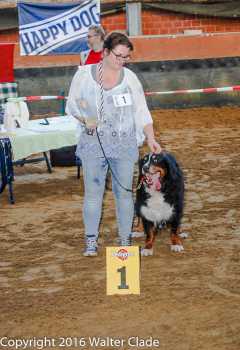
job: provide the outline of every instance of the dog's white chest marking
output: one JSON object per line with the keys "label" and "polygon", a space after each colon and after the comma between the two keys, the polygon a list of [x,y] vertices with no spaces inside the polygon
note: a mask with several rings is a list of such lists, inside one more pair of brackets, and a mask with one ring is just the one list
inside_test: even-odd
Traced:
{"label": "dog's white chest marking", "polygon": [[148,190],[147,191],[151,196],[147,201],[147,205],[141,207],[141,213],[146,219],[155,223],[156,224],[161,222],[162,221],[168,221],[173,214],[173,210],[174,210],[173,206],[172,206],[165,202],[163,194],[161,192],[157,192]]}

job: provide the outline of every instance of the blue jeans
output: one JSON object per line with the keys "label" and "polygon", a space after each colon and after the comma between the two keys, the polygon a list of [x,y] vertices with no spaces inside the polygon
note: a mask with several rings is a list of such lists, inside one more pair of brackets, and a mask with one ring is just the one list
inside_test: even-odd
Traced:
{"label": "blue jeans", "polygon": [[[86,159],[85,156],[82,160],[83,173],[84,177],[84,187],[85,191],[83,209],[83,217],[85,229],[85,236],[98,238],[99,223],[101,218],[103,198],[108,165],[105,158],[94,158]],[[119,235],[122,245],[126,245],[129,240],[131,231],[134,212],[133,193],[122,189],[112,174],[112,186],[115,199],[117,220]],[[133,176],[134,170],[134,161],[123,159],[116,159],[110,158],[109,161],[112,169],[118,180],[124,188],[132,189]]]}

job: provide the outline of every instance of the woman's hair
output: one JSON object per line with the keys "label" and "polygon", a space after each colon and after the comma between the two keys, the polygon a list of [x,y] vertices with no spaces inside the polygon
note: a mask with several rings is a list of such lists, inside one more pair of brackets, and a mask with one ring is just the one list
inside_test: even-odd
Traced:
{"label": "woman's hair", "polygon": [[99,35],[100,36],[102,41],[104,41],[105,36],[105,32],[103,28],[101,26],[93,25],[89,27],[88,30],[89,31],[91,30],[95,32],[95,34]]}
{"label": "woman's hair", "polygon": [[132,43],[127,36],[127,35],[124,34],[119,32],[111,32],[105,39],[103,45],[103,49],[107,49],[110,51],[114,49],[117,45],[121,45],[125,46],[131,50],[132,52],[133,50],[133,45]]}

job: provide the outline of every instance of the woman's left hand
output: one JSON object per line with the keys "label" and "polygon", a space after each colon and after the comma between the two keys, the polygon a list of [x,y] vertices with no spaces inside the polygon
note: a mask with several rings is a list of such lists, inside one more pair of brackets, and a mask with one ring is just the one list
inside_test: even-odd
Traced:
{"label": "woman's left hand", "polygon": [[152,153],[161,153],[162,149],[159,143],[154,139],[148,139],[147,142],[148,146],[150,149]]}

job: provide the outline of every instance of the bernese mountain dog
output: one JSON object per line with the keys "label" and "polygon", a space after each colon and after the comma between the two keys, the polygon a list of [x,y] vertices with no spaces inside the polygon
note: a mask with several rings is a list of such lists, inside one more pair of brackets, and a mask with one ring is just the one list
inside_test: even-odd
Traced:
{"label": "bernese mountain dog", "polygon": [[184,198],[184,180],[182,171],[173,155],[167,152],[163,152],[159,154],[146,154],[139,162],[139,176],[138,185],[136,193],[136,216],[142,219],[142,222],[146,239],[145,247],[140,251],[143,256],[153,255],[153,245],[157,232],[166,226],[170,226],[171,232],[171,251],[180,252],[184,250],[181,238],[185,238],[186,234],[180,232],[181,219],[183,214]]}

